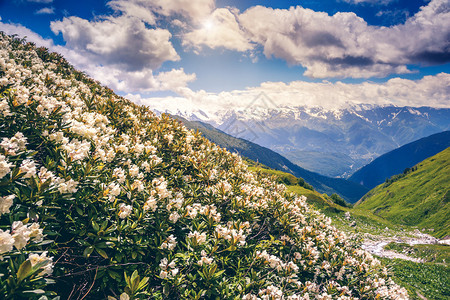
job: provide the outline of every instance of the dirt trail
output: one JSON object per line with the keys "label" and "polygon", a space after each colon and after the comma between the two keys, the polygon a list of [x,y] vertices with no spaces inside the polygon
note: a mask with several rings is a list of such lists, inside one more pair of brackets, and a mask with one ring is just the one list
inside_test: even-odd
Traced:
{"label": "dirt trail", "polygon": [[411,257],[405,254],[396,252],[391,250],[385,250],[384,247],[392,242],[401,243],[405,243],[410,245],[425,244],[436,244],[441,242],[439,240],[427,234],[425,234],[417,230],[413,232],[413,237],[409,236],[399,237],[400,236],[392,237],[383,237],[366,234],[362,247],[364,249],[370,253],[378,256],[392,259],[397,258],[411,261],[416,262],[423,262],[423,260],[416,258]]}

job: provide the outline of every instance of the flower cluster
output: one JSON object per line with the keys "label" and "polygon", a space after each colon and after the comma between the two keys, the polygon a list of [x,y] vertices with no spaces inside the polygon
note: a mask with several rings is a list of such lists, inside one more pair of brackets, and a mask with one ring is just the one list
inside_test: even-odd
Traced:
{"label": "flower cluster", "polygon": [[[390,280],[377,260],[364,251],[358,249],[357,242],[332,226],[330,219],[310,208],[306,198],[287,193],[285,187],[250,171],[241,158],[215,145],[167,115],[157,116],[144,107],[133,104],[74,69],[61,56],[0,33],[0,204],[0,274],[0,296],[23,297],[23,291],[44,290],[46,297],[58,294],[63,298],[78,297],[104,298],[113,294],[123,299],[232,298],[257,299],[407,299],[406,292]],[[17,286],[13,289],[7,287],[5,278]],[[19,268],[24,274],[24,278],[17,278]],[[54,285],[46,277],[52,277],[58,283]]]}

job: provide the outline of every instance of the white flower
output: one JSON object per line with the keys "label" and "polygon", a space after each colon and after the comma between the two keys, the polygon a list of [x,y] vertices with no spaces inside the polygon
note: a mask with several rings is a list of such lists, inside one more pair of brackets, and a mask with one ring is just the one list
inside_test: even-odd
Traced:
{"label": "white flower", "polygon": [[200,233],[197,231],[193,231],[195,232],[191,232],[188,234],[188,238],[192,239],[196,244],[200,245],[206,242],[206,233]]}
{"label": "white flower", "polygon": [[20,167],[20,171],[26,174],[22,177],[25,178],[31,178],[31,177],[36,175],[36,165],[34,161],[30,159],[27,159],[23,161]]}
{"label": "white flower", "polygon": [[5,156],[0,154],[0,179],[1,179],[5,176],[11,172],[11,167],[15,166],[14,165],[14,164],[8,162]]}
{"label": "white flower", "polygon": [[30,238],[33,238],[33,242],[38,243],[42,242],[44,236],[43,235],[43,230],[38,223],[34,223],[30,226],[29,225],[28,230],[30,230]]}
{"label": "white flower", "polygon": [[173,140],[174,136],[171,134],[166,134],[165,136],[164,134],[164,138],[168,141],[168,144],[171,144]]}
{"label": "white flower", "polygon": [[115,183],[110,183],[108,187],[109,192],[108,197],[109,197],[109,201],[113,202],[115,199],[115,197],[119,196],[121,191],[120,185]]}
{"label": "white flower", "polygon": [[138,166],[137,165],[133,165],[129,170],[130,177],[131,176],[135,177],[139,174],[139,170],[140,171]]}
{"label": "white flower", "polygon": [[180,215],[176,212],[174,212],[170,214],[169,219],[171,222],[176,223],[180,217]]}
{"label": "white flower", "polygon": [[47,250],[40,255],[36,254],[29,254],[28,260],[30,261],[32,266],[42,262],[47,262],[42,266],[43,270],[39,275],[42,276],[47,275],[51,275],[53,271],[53,266],[52,262],[53,258],[51,257],[47,257]]}
{"label": "white flower", "polygon": [[145,188],[144,183],[140,180],[136,180],[132,183],[131,188],[131,190],[136,190],[137,188],[138,192],[142,192]]}
{"label": "white flower", "polygon": [[9,230],[5,231],[4,231],[0,229],[0,254],[11,251],[13,248],[14,243],[15,241],[11,234],[10,235]]}
{"label": "white flower", "polygon": [[72,179],[71,179],[67,181],[63,181],[65,180],[61,178],[59,181],[58,191],[62,194],[66,193],[70,193],[71,194],[76,193],[78,184],[80,184]]}
{"label": "white flower", "polygon": [[196,263],[201,266],[204,264],[209,265],[213,262],[213,258],[209,258],[204,256],[202,256],[200,260]]}
{"label": "white flower", "polygon": [[11,207],[13,203],[13,199],[15,198],[15,195],[10,195],[8,196],[0,197],[0,215],[4,214],[5,213],[9,213],[10,211],[10,207]]}
{"label": "white flower", "polygon": [[119,217],[123,219],[128,217],[131,213],[132,211],[132,207],[131,205],[127,205],[123,203],[121,203],[119,207]]}
{"label": "white flower", "polygon": [[163,270],[162,269],[159,275],[160,278],[163,279],[167,278],[168,276],[168,275],[167,271]]}
{"label": "white flower", "polygon": [[61,148],[67,152],[70,157],[73,161],[83,160],[84,158],[88,157],[91,145],[92,144],[88,141],[80,141],[74,138],[71,142],[64,145],[63,144]]}
{"label": "white flower", "polygon": [[21,132],[17,132],[13,137],[9,138],[3,138],[2,142],[0,144],[1,147],[8,153],[12,155],[16,155],[18,151],[22,151],[26,149],[27,139]]}
{"label": "white flower", "polygon": [[161,246],[162,249],[166,249],[173,250],[175,247],[177,243],[176,241],[176,237],[175,237],[172,235],[171,235],[166,239],[167,240],[163,242]]}
{"label": "white flower", "polygon": [[149,210],[156,211],[157,207],[157,203],[156,199],[152,196],[150,196],[146,202],[145,202],[143,207],[144,211]]}
{"label": "white flower", "polygon": [[161,269],[166,270],[167,268],[168,263],[168,259],[166,258],[162,258],[164,259],[161,259],[159,266]]}
{"label": "white flower", "polygon": [[120,183],[124,183],[126,179],[125,172],[122,168],[115,168],[113,171],[113,176],[115,176],[116,177],[118,182]]}
{"label": "white flower", "polygon": [[21,221],[14,221],[12,225],[12,236],[14,239],[14,246],[19,250],[25,247],[27,243],[30,238],[31,232]]}
{"label": "white flower", "polygon": [[171,271],[171,276],[173,277],[177,275],[179,271],[179,269],[177,268],[173,269]]}

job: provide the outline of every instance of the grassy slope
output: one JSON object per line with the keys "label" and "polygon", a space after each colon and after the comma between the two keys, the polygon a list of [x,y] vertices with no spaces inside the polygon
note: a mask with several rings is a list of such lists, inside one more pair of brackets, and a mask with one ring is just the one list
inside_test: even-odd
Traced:
{"label": "grassy slope", "polygon": [[387,259],[382,259],[382,262],[387,265],[390,271],[393,275],[393,280],[407,289],[411,300],[419,300],[424,299],[418,296],[418,293],[430,300],[433,299],[439,300],[450,299],[450,276],[448,276],[450,270],[450,266],[428,263],[419,263],[398,259],[391,260]]}
{"label": "grassy slope", "polygon": [[[314,190],[301,186],[297,183],[299,179],[288,173],[268,168],[268,167],[258,163],[258,164],[248,160],[247,163],[251,166],[250,169],[258,173],[262,173],[270,177],[275,177],[274,179],[279,182],[287,185],[288,191],[307,197],[307,202],[326,215],[332,218],[336,226],[348,232],[360,232],[377,233],[385,231],[386,227],[390,229],[394,232],[404,229],[404,226],[399,226],[387,220],[375,215],[370,211],[362,209],[343,206],[335,203],[331,197]],[[351,222],[344,219],[344,212],[350,212],[352,216]],[[353,221],[355,221],[356,226],[348,226]]]}
{"label": "grassy slope", "polygon": [[435,230],[433,234],[438,237],[443,237],[450,234],[450,221],[448,217],[450,214],[450,148],[447,149],[428,159],[417,165],[417,170],[402,177],[390,184],[383,184],[378,186],[367,194],[356,206],[359,209],[368,210],[379,216],[397,224],[403,224],[411,226],[417,226],[421,228],[432,228]]}

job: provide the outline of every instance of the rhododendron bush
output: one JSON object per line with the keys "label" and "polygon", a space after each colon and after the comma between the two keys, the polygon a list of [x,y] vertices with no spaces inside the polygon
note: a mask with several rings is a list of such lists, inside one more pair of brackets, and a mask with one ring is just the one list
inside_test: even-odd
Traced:
{"label": "rhododendron bush", "polygon": [[407,299],[406,291],[393,283],[380,263],[369,254],[358,248],[356,242],[332,226],[329,218],[310,208],[305,198],[287,193],[285,187],[251,172],[238,155],[227,152],[165,115],[158,117],[145,107],[136,105],[120,97],[73,68],[59,55],[12,37],[0,34],[0,298],[75,299],[300,299]]}

